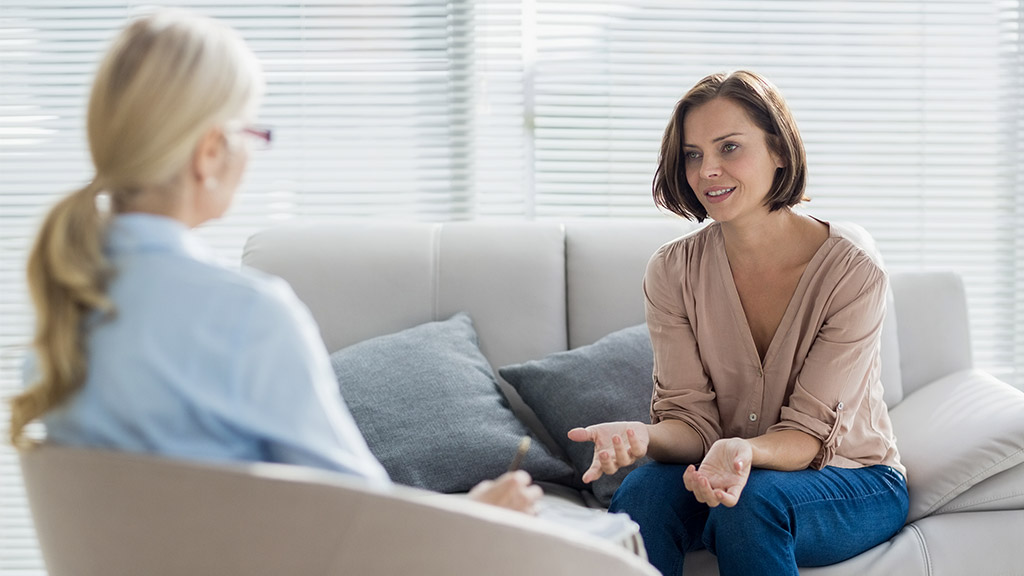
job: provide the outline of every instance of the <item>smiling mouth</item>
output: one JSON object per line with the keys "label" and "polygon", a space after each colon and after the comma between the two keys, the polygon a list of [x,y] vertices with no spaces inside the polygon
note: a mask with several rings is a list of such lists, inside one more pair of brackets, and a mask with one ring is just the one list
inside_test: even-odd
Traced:
{"label": "smiling mouth", "polygon": [[730,188],[721,189],[717,190],[708,192],[705,194],[710,197],[717,197],[731,192],[735,190],[735,186]]}

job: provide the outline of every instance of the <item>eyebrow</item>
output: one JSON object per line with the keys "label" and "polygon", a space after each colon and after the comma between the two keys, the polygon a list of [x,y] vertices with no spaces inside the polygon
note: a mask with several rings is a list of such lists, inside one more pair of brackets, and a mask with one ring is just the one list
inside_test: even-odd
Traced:
{"label": "eyebrow", "polygon": [[[738,132],[733,132],[713,139],[711,143],[716,143],[729,138],[736,136],[742,136],[745,134]],[[684,142],[682,147],[690,147],[697,148],[697,145],[689,144]]]}

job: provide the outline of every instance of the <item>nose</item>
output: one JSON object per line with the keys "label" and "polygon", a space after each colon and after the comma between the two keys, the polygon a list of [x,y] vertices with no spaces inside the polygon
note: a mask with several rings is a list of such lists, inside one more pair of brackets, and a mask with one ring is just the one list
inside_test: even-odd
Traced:
{"label": "nose", "polygon": [[702,160],[700,172],[702,177],[707,178],[714,178],[721,175],[721,168],[717,158],[711,155],[705,155]]}

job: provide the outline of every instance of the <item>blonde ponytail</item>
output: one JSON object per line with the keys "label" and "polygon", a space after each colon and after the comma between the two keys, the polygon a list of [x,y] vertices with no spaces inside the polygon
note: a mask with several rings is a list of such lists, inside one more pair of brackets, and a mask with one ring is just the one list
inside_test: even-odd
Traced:
{"label": "blonde ponytail", "polygon": [[37,315],[34,346],[41,377],[29,388],[12,399],[11,410],[10,439],[15,446],[27,445],[23,435],[24,429],[29,423],[66,399],[83,384],[87,368],[84,322],[95,310],[110,314],[113,309],[104,291],[111,274],[111,267],[103,251],[106,220],[97,208],[98,184],[91,184],[69,195],[52,208],[43,223],[29,257],[28,268],[28,284]]}

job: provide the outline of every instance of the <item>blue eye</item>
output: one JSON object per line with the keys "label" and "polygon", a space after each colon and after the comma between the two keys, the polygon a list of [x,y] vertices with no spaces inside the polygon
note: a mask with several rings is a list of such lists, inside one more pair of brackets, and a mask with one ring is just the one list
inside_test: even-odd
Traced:
{"label": "blue eye", "polygon": [[695,151],[688,151],[684,153],[684,155],[685,159],[690,160],[695,160],[700,158],[700,153]]}

